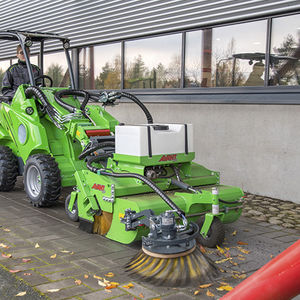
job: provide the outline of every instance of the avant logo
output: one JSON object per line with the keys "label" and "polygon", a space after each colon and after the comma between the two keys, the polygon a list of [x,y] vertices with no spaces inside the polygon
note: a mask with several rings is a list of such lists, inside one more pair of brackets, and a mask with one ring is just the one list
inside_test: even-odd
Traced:
{"label": "avant logo", "polygon": [[97,184],[95,183],[92,188],[93,189],[101,191],[104,193],[105,191],[105,185]]}
{"label": "avant logo", "polygon": [[164,161],[176,161],[177,159],[177,154],[174,154],[170,155],[164,155],[160,158],[159,162]]}

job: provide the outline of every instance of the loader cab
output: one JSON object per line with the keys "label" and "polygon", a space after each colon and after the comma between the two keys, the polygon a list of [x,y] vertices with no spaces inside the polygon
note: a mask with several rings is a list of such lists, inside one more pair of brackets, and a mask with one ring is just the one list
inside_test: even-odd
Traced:
{"label": "loader cab", "polygon": [[[13,31],[9,30],[5,31],[0,31],[0,44],[5,52],[5,48],[8,49],[11,55],[11,49],[16,49],[19,44],[24,54],[25,63],[27,67],[29,79],[29,84],[33,86],[55,86],[68,87],[75,89],[75,83],[70,56],[70,43],[69,39],[55,34],[49,33],[22,31]],[[49,74],[46,69],[49,65],[45,59],[50,56],[52,56],[52,61],[57,62],[64,60],[65,69],[61,70],[62,76],[60,76],[60,80],[55,80],[55,71]],[[49,49],[60,48],[59,57],[54,53],[50,55],[44,53],[45,46]],[[42,75],[35,79],[34,73],[32,68],[32,64],[37,65],[40,69]],[[12,100],[2,95],[0,100],[8,103]],[[11,60],[11,64],[17,63],[17,58]],[[28,55],[26,49],[30,48],[31,55]]]}

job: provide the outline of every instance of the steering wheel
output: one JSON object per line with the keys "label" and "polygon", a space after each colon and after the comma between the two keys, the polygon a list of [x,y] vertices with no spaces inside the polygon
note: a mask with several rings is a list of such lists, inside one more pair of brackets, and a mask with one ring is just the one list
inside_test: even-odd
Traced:
{"label": "steering wheel", "polygon": [[51,77],[47,75],[41,75],[35,78],[34,79],[36,85],[38,83],[36,82],[40,79],[43,79],[42,82],[42,86],[44,86],[45,88],[46,84],[45,86],[45,81],[44,79],[48,79],[50,82],[50,87],[54,86],[53,85],[53,81]]}

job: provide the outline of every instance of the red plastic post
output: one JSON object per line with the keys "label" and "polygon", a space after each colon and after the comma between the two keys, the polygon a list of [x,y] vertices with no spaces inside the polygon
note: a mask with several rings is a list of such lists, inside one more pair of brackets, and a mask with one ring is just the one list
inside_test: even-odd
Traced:
{"label": "red plastic post", "polygon": [[225,300],[288,300],[300,294],[300,239],[277,256],[249,277],[242,282],[232,290],[220,299]]}

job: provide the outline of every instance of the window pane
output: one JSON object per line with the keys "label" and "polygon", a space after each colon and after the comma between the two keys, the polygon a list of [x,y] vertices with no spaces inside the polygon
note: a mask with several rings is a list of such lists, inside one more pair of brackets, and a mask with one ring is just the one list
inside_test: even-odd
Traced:
{"label": "window pane", "polygon": [[[185,64],[185,87],[191,87],[208,86],[202,80],[203,76],[202,75],[202,62],[205,61],[201,55],[204,54],[202,41],[203,41],[203,30],[199,31],[190,32],[186,33],[186,52],[185,57],[186,55]],[[208,64],[210,68],[211,63],[209,62]],[[211,55],[209,55],[209,60],[210,59]]]}
{"label": "window pane", "polygon": [[[70,86],[70,79],[67,62],[64,52],[58,52],[54,53],[44,54],[44,74],[50,76],[53,80],[53,86],[56,87],[66,87]],[[47,85],[47,79],[45,79],[46,83]]]}
{"label": "window pane", "polygon": [[87,89],[120,89],[121,85],[121,48],[120,43],[115,43],[117,44],[103,45],[99,46],[82,48],[79,51],[79,64],[80,68],[79,77],[79,84],[80,88]]}
{"label": "window pane", "polygon": [[272,25],[271,48],[270,65],[270,85],[300,85],[300,14],[296,15],[277,18],[273,18]]}
{"label": "window pane", "polygon": [[131,89],[132,88],[176,88],[180,87],[181,69],[181,34],[175,34],[166,36],[130,41],[125,43],[125,88]]}

